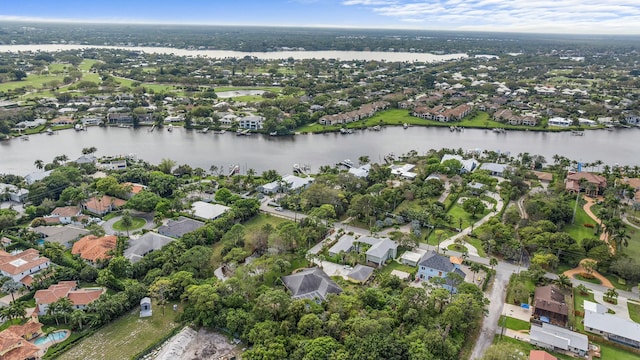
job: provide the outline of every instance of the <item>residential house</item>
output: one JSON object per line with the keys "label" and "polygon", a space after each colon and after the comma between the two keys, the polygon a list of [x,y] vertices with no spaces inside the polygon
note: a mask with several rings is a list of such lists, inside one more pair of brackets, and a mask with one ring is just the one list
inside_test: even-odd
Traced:
{"label": "residential house", "polygon": [[536,171],[533,171],[534,174],[540,182],[548,184],[553,180],[553,175],[552,173]]}
{"label": "residential house", "polygon": [[417,173],[410,171],[415,168],[415,164],[404,164],[402,165],[392,165],[390,166],[391,172],[391,174],[399,176],[406,179],[414,179],[417,175]]}
{"label": "residential house", "polygon": [[461,166],[460,170],[459,171],[461,174],[471,172],[478,166],[478,164],[475,159],[464,159],[462,156],[458,155],[445,154],[442,159],[441,162],[442,163],[446,162],[448,160],[456,160],[460,162]]}
{"label": "residential house", "polygon": [[634,199],[630,202],[635,203],[640,203],[640,178],[625,178],[620,180],[620,182],[629,186],[634,190]]}
{"label": "residential house", "polygon": [[565,301],[565,296],[563,292],[554,285],[546,285],[548,286],[537,287],[534,294],[533,313],[533,317],[540,322],[544,323],[548,323],[565,327],[568,321],[568,307]]}
{"label": "residential house", "polygon": [[640,324],[617,315],[608,313],[606,308],[602,306],[598,307],[597,304],[588,304],[589,302],[585,300],[584,305],[585,313],[583,322],[585,331],[592,333],[598,334],[607,340],[637,349],[640,349]]}
{"label": "residential house", "polygon": [[127,161],[124,159],[100,159],[96,165],[96,167],[102,170],[123,170],[127,168]]}
{"label": "residential house", "polygon": [[105,260],[111,258],[110,252],[116,248],[117,240],[117,236],[113,235],[109,235],[101,237],[98,237],[94,235],[87,235],[73,244],[71,253],[80,256],[81,258],[94,265],[100,260]]}
{"label": "residential house", "polygon": [[102,123],[102,119],[101,119],[97,117],[86,117],[80,120],[84,126],[94,126],[99,125]]}
{"label": "residential house", "polygon": [[199,218],[210,220],[214,220],[221,216],[231,208],[223,205],[218,204],[214,204],[201,201],[196,201],[191,205],[191,209],[193,213],[193,215]]}
{"label": "residential house", "polygon": [[259,187],[258,188],[259,191],[265,194],[270,194],[278,192],[299,191],[308,187],[315,179],[311,177],[300,177],[293,175],[285,175],[281,180],[277,180]]}
{"label": "residential house", "polygon": [[366,164],[359,167],[353,167],[349,168],[348,173],[349,173],[359,178],[367,178],[370,170],[371,168],[371,164]]}
{"label": "residential house", "polygon": [[42,353],[40,348],[27,340],[28,335],[31,330],[36,331],[37,334],[40,334],[42,325],[40,323],[40,329],[37,329],[37,326],[28,325],[31,321],[24,325],[14,325],[0,332],[0,359],[5,360],[24,360],[39,359]]}
{"label": "residential house", "polygon": [[546,323],[538,324],[533,323],[531,327],[529,334],[531,344],[552,351],[559,351],[559,350],[571,352],[580,356],[583,356],[587,354],[589,350],[589,341],[587,336],[583,334],[571,331],[565,328]]}
{"label": "residential house", "polygon": [[316,267],[305,269],[294,274],[282,277],[282,281],[286,287],[291,293],[292,298],[299,299],[325,300],[328,294],[340,294],[342,290],[323,270]]}
{"label": "residential house", "polygon": [[375,269],[371,267],[363,265],[357,264],[347,275],[347,277],[350,281],[362,284],[366,283],[372,276]]}
{"label": "residential house", "polygon": [[176,220],[169,219],[166,224],[159,227],[158,229],[158,233],[164,235],[174,238],[179,238],[186,234],[196,230],[204,226],[203,222],[184,217],[180,217]]}
{"label": "residential house", "polygon": [[548,120],[548,126],[567,127],[571,126],[573,123],[572,121],[565,118],[559,117],[553,117]]}
{"label": "residential house", "polygon": [[184,116],[180,115],[176,115],[178,116],[168,116],[164,119],[164,123],[175,123],[182,122],[185,120]]}
{"label": "residential house", "polygon": [[261,130],[263,127],[264,118],[261,116],[256,116],[252,115],[250,116],[246,116],[239,118],[238,123],[239,128],[253,130]]}
{"label": "residential house", "polygon": [[5,200],[13,201],[14,202],[23,203],[27,201],[29,193],[27,189],[20,188],[14,185],[10,184],[0,183],[0,201]]}
{"label": "residential house", "polygon": [[50,266],[51,262],[48,258],[40,256],[39,251],[34,249],[29,249],[19,252],[10,253],[0,250],[0,274],[10,278],[16,282],[20,282],[25,285],[30,286],[33,279],[32,275]]}
{"label": "residential house", "polygon": [[94,156],[89,154],[86,154],[81,156],[73,162],[80,165],[85,164],[95,164],[97,160],[97,157]]}
{"label": "residential house", "polygon": [[124,257],[130,260],[131,263],[135,263],[141,260],[144,256],[153,251],[160,249],[176,239],[167,236],[152,232],[148,232],[136,239],[129,240],[129,247],[124,252]]}
{"label": "residential house", "polygon": [[422,256],[418,263],[418,267],[417,278],[426,281],[430,280],[433,278],[437,277],[445,279],[444,288],[453,293],[457,291],[454,283],[448,279],[449,274],[456,273],[464,279],[466,275],[460,268],[458,261],[453,261],[450,257],[438,254],[434,251],[429,251]]}
{"label": "residential house", "polygon": [[88,230],[76,227],[69,225],[63,226],[39,226],[33,229],[33,231],[40,235],[44,241],[55,243],[62,245],[66,248],[70,248],[73,241],[78,239],[81,237],[89,234]]}
{"label": "residential house", "polygon": [[238,116],[237,116],[233,114],[226,114],[220,118],[219,121],[220,125],[225,126],[230,126],[234,123],[237,122]]}
{"label": "residential house", "polygon": [[624,122],[625,122],[630,125],[639,125],[640,123],[640,114],[628,113],[624,115]]}
{"label": "residential house", "polygon": [[43,334],[42,329],[42,324],[38,322],[38,320],[34,318],[30,318],[27,322],[21,325],[11,325],[6,329],[28,341],[34,339]]}
{"label": "residential house", "polygon": [[358,243],[363,243],[371,246],[369,248],[365,254],[366,258],[366,262],[374,263],[380,266],[390,259],[397,257],[397,243],[387,238],[375,238],[367,236],[361,236],[357,238],[346,234],[340,237],[336,243],[328,251],[330,256],[335,256],[341,253],[347,253],[355,249],[359,251]]}
{"label": "residential house", "polygon": [[103,216],[125,205],[127,201],[106,195],[101,196],[103,197],[92,197],[82,204],[83,208],[87,211],[99,216]]}
{"label": "residential house", "polygon": [[51,174],[53,170],[50,170],[46,171],[37,171],[29,174],[25,176],[25,181],[27,185],[31,185],[37,181],[41,181],[47,177]]}
{"label": "residential house", "polygon": [[36,304],[36,312],[40,315],[46,315],[50,305],[51,304],[63,298],[68,298],[75,310],[82,310],[89,304],[98,299],[102,294],[106,292],[106,289],[102,288],[78,288],[76,281],[62,281],[49,287],[49,288],[36,291],[34,297]]}
{"label": "residential house", "polygon": [[530,360],[557,360],[557,357],[554,356],[542,350],[530,350],[529,359]]}
{"label": "residential house", "polygon": [[147,189],[147,186],[141,184],[128,182],[123,183],[123,185],[128,193],[124,196],[128,199],[130,199],[137,194],[146,189]]}
{"label": "residential house", "polygon": [[484,163],[480,165],[479,169],[482,170],[487,170],[493,176],[503,177],[505,172],[509,169],[509,165],[505,164],[493,163]]}
{"label": "residential house", "polygon": [[76,218],[81,215],[81,209],[77,206],[66,206],[64,207],[58,207],[54,209],[48,217],[51,218],[57,218],[60,224],[70,224],[75,221]]}
{"label": "residential house", "polygon": [[602,194],[607,185],[606,177],[587,172],[578,172],[576,173],[571,173],[567,175],[565,186],[567,191],[576,193],[584,191],[588,196],[596,196]]}
{"label": "residential house", "polygon": [[332,125],[345,124],[356,121],[371,117],[377,112],[385,109],[389,107],[391,103],[384,101],[377,101],[375,102],[361,105],[359,109],[343,113],[322,116],[319,120],[320,125]]}
{"label": "residential house", "polygon": [[46,119],[40,119],[42,118],[38,119],[35,119],[31,121],[22,121],[15,124],[15,127],[21,129],[27,128],[30,129],[37,128],[37,127],[46,125],[47,121]]}
{"label": "residential house", "polygon": [[442,105],[438,105],[432,108],[426,107],[416,107],[412,113],[412,116],[423,118],[423,119],[434,120],[441,122],[460,121],[466,116],[470,114],[473,109],[471,105],[467,104],[463,104],[453,108],[447,108]]}

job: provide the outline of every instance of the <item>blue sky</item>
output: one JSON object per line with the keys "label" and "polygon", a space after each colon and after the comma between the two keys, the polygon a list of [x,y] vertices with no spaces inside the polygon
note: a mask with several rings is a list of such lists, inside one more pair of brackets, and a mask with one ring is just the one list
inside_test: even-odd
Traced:
{"label": "blue sky", "polygon": [[29,0],[15,1],[5,0],[0,9],[0,21],[16,20],[78,21],[232,25],[326,26],[349,27],[430,29],[437,30],[506,31],[527,32],[640,34],[640,0],[234,0],[185,0],[179,1],[153,0]]}

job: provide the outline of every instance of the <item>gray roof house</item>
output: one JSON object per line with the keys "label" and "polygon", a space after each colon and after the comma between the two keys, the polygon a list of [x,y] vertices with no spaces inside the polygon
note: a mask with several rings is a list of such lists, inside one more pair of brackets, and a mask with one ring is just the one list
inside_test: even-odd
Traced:
{"label": "gray roof house", "polygon": [[429,251],[424,254],[418,262],[418,267],[417,278],[424,280],[429,280],[435,277],[438,277],[446,279],[445,283],[443,287],[451,292],[456,292],[455,284],[448,277],[449,274],[454,273],[459,275],[463,279],[467,276],[460,268],[459,264],[452,261],[450,257],[442,255],[433,251]]}
{"label": "gray roof house", "polygon": [[283,192],[291,190],[295,191],[301,189],[308,187],[315,179],[311,177],[300,177],[293,175],[287,175],[283,176],[281,180],[277,180],[267,184],[262,185],[257,189],[261,192],[267,194],[275,193],[283,190]]}
{"label": "gray roof house", "polygon": [[546,323],[542,323],[542,327],[532,323],[530,331],[530,344],[538,346],[553,351],[562,350],[572,352],[581,356],[585,355],[589,349],[588,338],[586,335],[571,331],[565,328]]}
{"label": "gray roof house", "polygon": [[477,167],[478,163],[473,159],[464,159],[462,156],[458,155],[445,154],[442,159],[441,162],[442,163],[448,160],[456,160],[460,162],[462,166],[460,170],[460,173],[464,173],[471,172]]}
{"label": "gray roof house", "polygon": [[158,229],[158,233],[164,235],[175,238],[179,238],[188,233],[196,230],[204,226],[203,222],[184,217],[179,217],[178,220],[169,219],[166,225],[160,226]]}
{"label": "gray roof house", "polygon": [[498,176],[502,177],[504,174],[504,172],[510,167],[506,164],[490,163],[484,163],[480,165],[479,169],[481,170],[485,170],[489,171],[490,174],[494,176]]}
{"label": "gray roof house", "polygon": [[348,252],[352,250],[354,246],[354,243],[358,242],[365,243],[372,246],[366,251],[366,261],[374,263],[379,266],[383,264],[386,260],[395,258],[397,255],[397,243],[387,238],[375,238],[367,236],[362,236],[358,238],[345,234],[339,238],[337,243],[332,246],[328,251],[330,256],[334,256],[342,252]]}
{"label": "gray roof house", "polygon": [[72,247],[71,246],[71,242],[78,239],[83,236],[89,234],[89,231],[84,229],[72,226],[67,225],[65,226],[39,226],[33,229],[33,231],[41,235],[45,241],[60,244],[68,248]]}
{"label": "gray roof house", "polygon": [[297,299],[314,299],[325,300],[327,295],[331,293],[340,294],[342,290],[324,271],[316,267],[313,268],[305,269],[297,273],[282,277],[283,282],[292,295],[292,298]]}
{"label": "gray roof house", "polygon": [[29,185],[30,185],[47,177],[51,174],[53,170],[43,171],[37,171],[29,174],[25,176],[25,182]]}
{"label": "gray roof house", "polygon": [[358,264],[354,267],[352,271],[347,274],[347,278],[352,281],[359,283],[366,283],[370,278],[374,272],[374,268],[367,266]]}
{"label": "gray roof house", "polygon": [[194,216],[204,219],[212,220],[216,219],[221,216],[231,208],[223,205],[217,204],[213,204],[201,201],[197,201],[192,204],[191,208],[193,211]]}
{"label": "gray roof house", "polygon": [[152,232],[148,232],[137,239],[129,241],[129,247],[124,252],[124,257],[130,260],[131,263],[135,263],[139,261],[147,254],[155,250],[161,249],[162,247],[175,240],[174,238]]}
{"label": "gray roof house", "polygon": [[27,199],[30,192],[26,189],[20,188],[12,184],[8,184],[0,183],[0,200],[6,199],[15,202],[24,203]]}
{"label": "gray roof house", "polygon": [[595,309],[598,311],[589,311],[585,300],[585,306],[584,327],[585,331],[598,334],[602,336],[607,340],[628,346],[638,349],[640,348],[640,324],[634,322],[623,318],[617,315],[606,313],[606,309],[603,307]]}

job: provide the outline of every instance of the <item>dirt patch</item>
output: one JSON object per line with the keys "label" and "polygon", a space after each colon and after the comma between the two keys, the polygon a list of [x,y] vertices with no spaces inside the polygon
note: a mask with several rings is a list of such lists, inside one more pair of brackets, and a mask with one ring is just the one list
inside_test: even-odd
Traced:
{"label": "dirt patch", "polygon": [[[598,272],[594,270],[591,274],[592,276],[600,281],[603,286],[611,288],[615,288],[611,282],[605,277]],[[586,270],[580,265],[579,264],[576,268],[568,270],[563,273],[566,276],[571,278],[575,278],[575,275],[579,275],[583,273],[586,273]],[[583,259],[581,262],[583,261],[587,259]]]}
{"label": "dirt patch", "polygon": [[229,359],[234,356],[238,356],[242,352],[240,348],[229,341],[224,335],[204,329],[196,331],[188,327],[180,332],[165,343],[155,357],[151,357],[157,360],[189,359],[198,360],[214,360]]}

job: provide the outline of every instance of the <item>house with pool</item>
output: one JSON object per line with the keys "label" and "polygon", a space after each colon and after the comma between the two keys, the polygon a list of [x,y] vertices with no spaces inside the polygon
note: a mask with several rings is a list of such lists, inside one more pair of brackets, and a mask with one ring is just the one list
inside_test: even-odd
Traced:
{"label": "house with pool", "polygon": [[103,288],[78,288],[76,281],[62,281],[57,284],[52,285],[47,289],[37,290],[34,296],[36,304],[36,312],[40,315],[46,315],[49,305],[57,301],[62,298],[67,298],[71,301],[72,305],[75,310],[82,310],[89,304],[98,299],[106,290]]}

